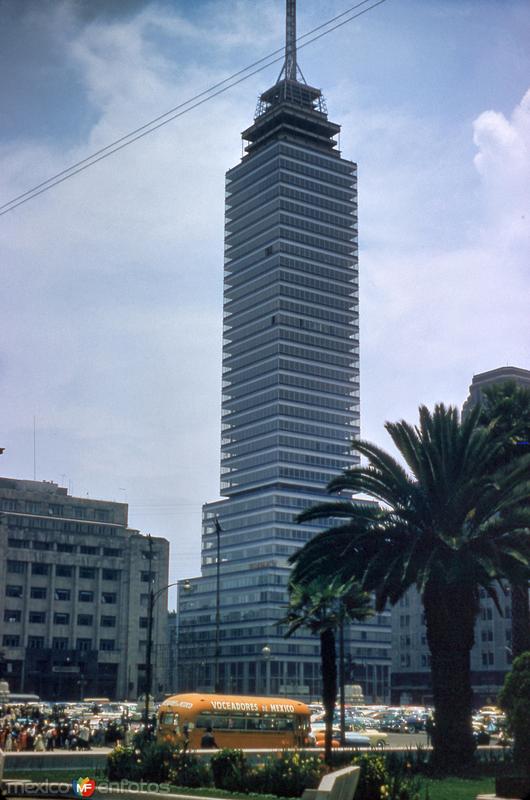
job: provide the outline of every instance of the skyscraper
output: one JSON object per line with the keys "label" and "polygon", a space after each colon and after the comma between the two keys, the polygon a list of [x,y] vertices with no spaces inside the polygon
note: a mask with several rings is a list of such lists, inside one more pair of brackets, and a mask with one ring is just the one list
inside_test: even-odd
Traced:
{"label": "skyscraper", "polygon": [[[319,694],[319,644],[306,634],[286,641],[277,623],[286,612],[288,569],[287,558],[323,526],[318,524],[297,525],[294,518],[302,509],[325,498],[325,486],[331,478],[354,463],[349,444],[359,431],[358,278],[357,251],[357,165],[341,157],[336,138],[341,128],[329,120],[321,91],[306,83],[297,65],[295,1],[288,0],[285,61],[277,83],[260,97],[254,122],[242,135],[247,147],[240,163],[226,174],[226,187],[221,492],[225,499],[203,507],[202,578],[191,581],[191,591],[180,597],[179,648],[181,688],[222,686],[224,690]],[[388,629],[382,616],[356,628],[358,653],[351,644],[353,661],[364,663],[365,682],[371,696],[383,696],[388,685]]]}

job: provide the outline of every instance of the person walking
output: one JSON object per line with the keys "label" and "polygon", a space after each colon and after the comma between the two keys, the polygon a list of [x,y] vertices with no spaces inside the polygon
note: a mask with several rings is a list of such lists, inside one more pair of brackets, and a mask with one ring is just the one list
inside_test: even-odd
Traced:
{"label": "person walking", "polygon": [[78,737],[79,748],[83,750],[90,750],[90,730],[86,723],[83,723],[79,726]]}
{"label": "person walking", "polygon": [[212,728],[211,726],[207,726],[206,730],[201,739],[201,748],[206,749],[219,748],[215,740]]}
{"label": "person walking", "polygon": [[35,736],[34,743],[34,750],[37,752],[45,752],[45,742],[44,737],[41,731],[38,731]]}

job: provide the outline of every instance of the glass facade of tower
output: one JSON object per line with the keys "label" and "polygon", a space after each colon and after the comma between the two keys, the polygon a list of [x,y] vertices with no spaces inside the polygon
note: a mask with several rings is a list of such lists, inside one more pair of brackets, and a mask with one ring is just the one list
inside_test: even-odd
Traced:
{"label": "glass facade of tower", "polygon": [[356,232],[356,167],[333,154],[325,154],[297,142],[272,141],[227,174],[225,297],[222,427],[222,494],[232,497],[254,488],[274,485],[301,486],[319,491],[333,476],[351,464],[349,445],[358,423],[358,384]]}
{"label": "glass facade of tower", "polygon": [[[287,609],[288,557],[323,527],[320,523],[298,525],[295,517],[304,508],[328,498],[324,489],[330,479],[354,463],[349,443],[359,433],[357,215],[356,165],[342,158],[335,145],[339,127],[328,120],[320,91],[297,81],[282,80],[261,96],[254,124],[242,134],[248,145],[241,163],[226,174],[226,196],[221,488],[224,499],[203,507],[202,577],[190,580],[191,589],[179,595],[179,688],[213,690],[217,634],[219,638],[219,682],[224,692],[261,692],[318,698],[320,691],[319,642],[304,631],[287,640],[280,622]],[[346,641],[347,654],[360,671],[349,678],[362,684],[368,697],[382,698],[388,695],[390,631],[387,613],[350,627]],[[217,557],[220,561],[220,624],[216,623]],[[217,553],[216,515],[222,528]]]}

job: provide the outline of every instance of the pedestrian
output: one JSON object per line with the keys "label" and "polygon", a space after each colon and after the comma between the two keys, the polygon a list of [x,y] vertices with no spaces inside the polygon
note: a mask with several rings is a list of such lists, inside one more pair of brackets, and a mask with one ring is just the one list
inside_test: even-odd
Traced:
{"label": "pedestrian", "polygon": [[183,750],[185,751],[188,749],[189,745],[189,727],[187,723],[185,723],[182,730],[183,734]]}
{"label": "pedestrian", "polygon": [[86,724],[82,723],[79,728],[78,740],[79,744],[79,748],[85,750],[90,750],[90,730]]}
{"label": "pedestrian", "polygon": [[34,750],[37,752],[45,752],[45,743],[44,736],[40,730],[35,736],[34,743]]}
{"label": "pedestrian", "polygon": [[206,749],[219,748],[215,740],[212,728],[211,726],[207,726],[206,730],[201,739],[201,748]]}
{"label": "pedestrian", "polygon": [[434,720],[430,715],[425,722],[425,728],[427,736],[427,744],[430,745],[432,744],[432,739],[434,728]]}
{"label": "pedestrian", "polygon": [[105,743],[105,730],[102,722],[100,721],[97,726],[92,738],[94,746],[99,747],[103,746]]}
{"label": "pedestrian", "polygon": [[56,731],[54,727],[50,726],[45,730],[44,737],[45,741],[46,751],[53,751],[54,749],[56,735]]}

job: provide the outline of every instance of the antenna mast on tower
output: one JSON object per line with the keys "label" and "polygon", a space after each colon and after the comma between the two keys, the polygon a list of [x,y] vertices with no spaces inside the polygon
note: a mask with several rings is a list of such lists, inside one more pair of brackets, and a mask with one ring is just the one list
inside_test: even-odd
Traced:
{"label": "antenna mast on tower", "polygon": [[296,40],[296,0],[286,0],[286,34],[285,63],[284,67],[285,73],[285,79],[296,81],[297,77],[297,63]]}
{"label": "antenna mast on tower", "polygon": [[287,81],[298,81],[298,74],[304,83],[306,82],[302,72],[297,62],[297,55],[296,14],[296,0],[286,0],[286,31],[285,60],[278,78],[278,82],[283,79]]}

